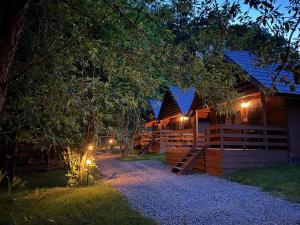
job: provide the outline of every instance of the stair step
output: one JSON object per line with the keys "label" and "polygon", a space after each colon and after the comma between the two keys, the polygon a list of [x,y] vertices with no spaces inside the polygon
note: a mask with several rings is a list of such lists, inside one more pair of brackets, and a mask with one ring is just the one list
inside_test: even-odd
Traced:
{"label": "stair step", "polygon": [[187,154],[189,155],[192,156],[190,155],[195,155],[197,153],[191,152]]}
{"label": "stair step", "polygon": [[175,170],[181,171],[183,168],[176,166],[172,168],[172,171]]}

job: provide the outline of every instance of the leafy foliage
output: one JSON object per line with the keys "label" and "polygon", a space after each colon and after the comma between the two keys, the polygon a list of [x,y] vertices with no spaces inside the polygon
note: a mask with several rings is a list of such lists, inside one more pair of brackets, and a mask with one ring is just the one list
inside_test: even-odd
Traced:
{"label": "leafy foliage", "polygon": [[[101,134],[115,134],[124,146],[124,154],[128,154],[132,145],[132,138],[143,122],[141,115],[147,109],[149,98],[156,97],[160,98],[167,85],[172,83],[183,87],[194,86],[206,104],[212,106],[220,113],[230,113],[232,100],[239,96],[234,89],[235,80],[240,78],[241,72],[224,60],[222,53],[225,48],[240,49],[249,49],[260,54],[263,62],[269,60],[271,54],[273,62],[280,59],[282,62],[277,70],[287,69],[293,72],[297,81],[299,77],[298,53],[297,53],[299,37],[294,41],[291,40],[299,26],[299,5],[297,1],[289,0],[288,17],[284,17],[274,5],[274,0],[246,0],[249,7],[256,10],[261,14],[255,23],[251,22],[246,12],[241,12],[240,3],[226,0],[222,3],[211,0],[197,1],[193,0],[149,1],[66,0],[41,1],[33,0],[26,16],[26,25],[20,39],[8,83],[7,101],[0,119],[1,144],[5,150],[1,152],[3,156],[15,154],[23,146],[30,146],[45,151],[54,149],[65,152],[68,147],[73,150],[77,149],[83,155],[90,143],[95,143]],[[278,79],[274,73],[274,82]]]}

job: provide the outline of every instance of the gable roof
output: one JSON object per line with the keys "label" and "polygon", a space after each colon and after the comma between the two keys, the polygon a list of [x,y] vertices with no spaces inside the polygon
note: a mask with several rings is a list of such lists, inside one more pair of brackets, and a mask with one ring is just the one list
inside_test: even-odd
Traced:
{"label": "gable roof", "polygon": [[149,101],[152,108],[152,110],[156,119],[158,119],[159,112],[162,104],[162,101],[161,101],[154,99],[150,99],[150,101]]}
{"label": "gable roof", "polygon": [[[226,50],[224,53],[227,58],[242,68],[246,72],[258,83],[263,86],[267,88],[271,88],[273,83],[272,79],[276,71],[278,64],[271,64],[262,66],[258,64],[258,59],[256,55],[251,53],[248,51],[241,50],[237,51]],[[281,78],[285,77],[294,84],[295,83],[293,74],[288,71],[282,70],[279,74],[279,78],[275,85],[278,92],[286,94],[300,94],[300,85],[295,85],[296,89],[295,91],[290,91],[290,85],[287,85],[280,81]]]}
{"label": "gable roof", "polygon": [[180,89],[179,87],[175,86],[170,86],[169,89],[173,97],[180,109],[183,114],[188,114],[189,109],[192,103],[195,93],[195,89],[193,88]]}

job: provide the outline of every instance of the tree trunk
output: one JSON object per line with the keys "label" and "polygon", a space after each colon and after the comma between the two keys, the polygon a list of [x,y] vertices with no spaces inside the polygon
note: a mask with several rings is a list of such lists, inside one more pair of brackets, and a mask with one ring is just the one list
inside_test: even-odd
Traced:
{"label": "tree trunk", "polygon": [[135,123],[135,125],[132,131],[129,141],[126,153],[126,157],[129,154],[131,149],[133,149],[133,142],[134,138],[136,135],[139,125],[140,120],[139,115],[139,113],[137,113]]}
{"label": "tree trunk", "polygon": [[44,150],[43,153],[45,165],[45,169],[48,170],[49,168],[49,152],[46,150]]}
{"label": "tree trunk", "polygon": [[4,14],[0,26],[0,113],[2,112],[5,100],[6,92],[6,85],[8,77],[14,56],[17,46],[19,37],[23,27],[25,12],[29,4],[29,0],[6,0],[6,3],[4,7]]}
{"label": "tree trunk", "polygon": [[12,182],[14,177],[15,177],[16,170],[18,159],[19,146],[18,139],[17,139],[15,143],[9,144],[7,150],[8,148],[8,151],[6,157],[6,163],[5,161],[6,166],[5,171],[6,171],[11,182]]}
{"label": "tree trunk", "polygon": [[127,154],[125,154],[127,150],[128,149],[126,149],[128,145],[127,144],[129,125],[129,113],[126,109],[124,117],[125,122],[124,120],[124,129],[123,136],[122,138],[123,142],[122,144],[124,145],[122,149],[122,157],[123,157]]}
{"label": "tree trunk", "polygon": [[7,147],[7,142],[5,140],[4,136],[1,136],[0,134],[0,171],[3,170],[4,172],[5,168],[6,155],[7,153],[6,154]]}

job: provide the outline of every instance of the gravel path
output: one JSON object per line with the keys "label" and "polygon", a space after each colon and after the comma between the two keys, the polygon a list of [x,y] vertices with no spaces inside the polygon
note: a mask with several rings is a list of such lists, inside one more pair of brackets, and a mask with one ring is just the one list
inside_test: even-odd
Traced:
{"label": "gravel path", "polygon": [[300,224],[300,205],[282,199],[261,191],[256,187],[230,182],[220,178],[201,174],[197,174],[185,176],[177,176],[170,173],[170,167],[154,160],[144,161],[122,162],[106,156],[100,158],[99,163],[100,168],[105,177],[105,181],[113,186],[123,193],[129,200],[132,206],[144,214],[153,218],[163,225],[180,224],[202,225],[203,224],[211,225],[234,224],[248,225],[273,224]]}

